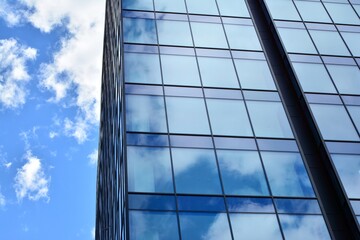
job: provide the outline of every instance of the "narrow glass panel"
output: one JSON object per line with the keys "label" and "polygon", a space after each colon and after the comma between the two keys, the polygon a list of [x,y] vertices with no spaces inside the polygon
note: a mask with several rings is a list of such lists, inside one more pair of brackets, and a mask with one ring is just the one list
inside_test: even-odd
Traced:
{"label": "narrow glass panel", "polygon": [[[165,112],[164,105],[163,97],[156,96],[134,95],[126,95],[126,131],[151,132],[167,132]],[[156,115],[156,118],[152,117]]]}
{"label": "narrow glass panel", "polygon": [[292,1],[284,0],[266,0],[266,3],[270,11],[272,17],[275,19],[292,20],[296,20],[301,21],[301,20],[294,5]]}
{"label": "narrow glass panel", "polygon": [[228,39],[229,40],[230,48],[235,49],[256,50],[261,51],[262,49],[255,30],[253,26],[240,25],[236,25],[224,24]]}
{"label": "narrow glass panel", "polygon": [[[158,11],[171,12],[175,12],[186,13],[185,3],[184,0],[170,0],[172,1],[166,0],[155,0],[155,10]],[[132,0],[127,0],[130,1]]]}
{"label": "narrow glass panel", "polygon": [[210,134],[210,132],[206,110],[204,100],[200,98],[190,98],[170,97],[166,97],[167,109],[168,114],[169,128],[171,133],[178,133],[201,134]]}
{"label": "narrow glass panel", "polygon": [[294,62],[292,64],[295,70],[297,76],[304,91],[305,92],[309,92],[330,93],[336,93],[336,89],[335,89],[327,72],[323,64],[302,63]]}
{"label": "narrow glass panel", "polygon": [[181,234],[182,240],[220,240],[232,240],[230,232],[229,224],[226,213],[200,213],[182,212],[179,213]]}
{"label": "narrow glass panel", "polygon": [[164,84],[177,85],[201,86],[198,69],[195,56],[164,55],[161,55],[161,60],[163,76]]}
{"label": "narrow glass panel", "polygon": [[280,35],[284,45],[287,52],[302,53],[316,54],[317,52],[306,30],[304,29],[298,29],[282,28],[278,28]]}
{"label": "narrow glass panel", "polygon": [[129,211],[130,233],[130,238],[136,240],[148,240],[171,239],[179,239],[177,218],[176,213],[170,212],[156,212],[134,211]]}
{"label": "narrow glass panel", "polygon": [[128,181],[128,185],[129,191],[140,192],[173,192],[173,187],[171,166],[169,149],[167,148],[136,147],[127,147]]}
{"label": "narrow glass panel", "polygon": [[267,240],[278,240],[282,239],[279,227],[275,214],[230,214],[230,218],[234,237],[234,240],[239,240],[243,239],[250,240],[260,240],[258,239]]}
{"label": "narrow glass panel", "polygon": [[293,138],[292,130],[291,129],[289,123],[282,105],[280,102],[271,102],[251,101],[247,101],[248,108],[249,110],[250,118],[253,124],[255,135],[261,137],[270,137],[289,138]]}
{"label": "narrow glass panel", "polygon": [[167,135],[151,134],[128,134],[126,135],[127,145],[134,145],[153,146],[169,146],[168,136]]}
{"label": "narrow glass panel", "polygon": [[259,155],[257,151],[247,151],[217,150],[218,159],[225,193],[231,195],[245,195],[264,196],[269,195],[268,188],[266,182],[264,172],[260,160]]}
{"label": "narrow glass panel", "polygon": [[346,4],[328,3],[324,3],[325,6],[335,23],[346,24],[360,24],[360,22],[359,18],[356,14],[355,12],[350,5],[351,4]]}
{"label": "narrow glass panel", "polygon": [[348,155],[336,154],[332,154],[332,158],[343,185],[349,198],[360,198],[360,155]]}
{"label": "narrow glass panel", "polygon": [[195,46],[199,47],[222,48],[228,48],[224,32],[221,24],[212,23],[192,22],[191,21],[191,25],[194,38]]}
{"label": "narrow glass panel", "polygon": [[355,125],[359,132],[360,132],[360,106],[349,106],[347,107],[350,113],[352,119],[355,124]]}
{"label": "narrow glass panel", "polygon": [[331,23],[331,20],[321,2],[298,1],[295,1],[295,5],[296,5],[304,21],[318,22],[322,22]]}
{"label": "narrow glass panel", "polygon": [[213,134],[218,135],[248,136],[253,136],[252,131],[248,117],[245,107],[244,102],[240,100],[235,100],[213,99],[206,99],[208,108],[210,120],[212,128]]}
{"label": "narrow glass panel", "polygon": [[280,220],[283,231],[286,239],[291,239],[298,240],[303,239],[322,240],[331,239],[329,234],[324,220],[322,216],[300,215],[284,215],[280,214]]}
{"label": "narrow glass panel", "polygon": [[224,198],[222,197],[217,197],[197,196],[177,196],[179,209],[181,211],[212,211],[221,212],[219,211],[225,212],[225,205]]}
{"label": "narrow glass panel", "polygon": [[276,90],[276,89],[269,67],[265,61],[255,60],[251,60],[235,59],[235,64],[242,88],[249,89],[272,90]]}
{"label": "narrow glass panel", "polygon": [[192,46],[193,45],[190,31],[189,22],[177,21],[161,20],[157,20],[157,27],[159,40],[159,44],[166,45]]}
{"label": "narrow glass panel", "polygon": [[355,66],[337,65],[326,65],[338,89],[341,94],[356,94],[360,95],[360,72],[359,68]]}
{"label": "narrow glass panel", "polygon": [[[310,34],[314,41],[318,49],[320,54],[330,55],[334,55],[349,56],[350,54],[345,45],[338,32],[329,31],[313,30],[309,30]],[[331,39],[331,41],[328,40]]]}
{"label": "narrow glass panel", "polygon": [[178,193],[216,194],[220,194],[222,193],[219,179],[218,170],[216,163],[215,155],[213,150],[201,149],[187,149],[173,148],[172,153],[175,177],[176,189]]}
{"label": "narrow glass panel", "polygon": [[250,17],[246,4],[244,0],[217,0],[217,1],[221,15],[226,16],[249,17]]}
{"label": "narrow glass panel", "polygon": [[360,139],[345,109],[342,105],[336,105],[314,104],[309,104],[315,117],[315,119],[322,135],[325,140],[345,140],[356,141]]}
{"label": "narrow glass panel", "polygon": [[313,199],[314,200],[306,199],[275,199],[275,203],[278,213],[288,213],[309,214],[321,214],[321,211],[318,203],[317,200]]}
{"label": "narrow glass panel", "polygon": [[122,3],[122,7],[123,9],[138,10],[144,10],[153,11],[153,5],[152,1],[146,0],[123,0]]}
{"label": "narrow glass panel", "polygon": [[209,87],[214,87],[235,88],[239,88],[239,84],[236,75],[232,60],[227,58],[216,58],[202,57],[198,57],[199,64],[203,85]]}
{"label": "narrow glass panel", "polygon": [[162,84],[159,59],[158,55],[153,54],[131,53],[125,53],[125,58],[124,56],[125,62],[125,82],[136,83],[158,84]]}
{"label": "narrow glass panel", "polygon": [[229,211],[230,212],[255,212],[270,213],[274,213],[275,211],[272,201],[270,198],[249,198],[231,197],[227,197],[226,199]]}
{"label": "narrow glass panel", "polygon": [[143,19],[127,18],[123,18],[123,22],[124,28],[123,32],[124,36],[124,41],[130,43],[138,43],[153,44],[157,44],[156,30],[155,25],[155,21],[151,19]]}
{"label": "narrow glass panel", "polygon": [[350,49],[351,53],[355,56],[360,56],[360,33],[346,32],[342,32],[341,34],[343,37],[346,43]]}
{"label": "narrow glass panel", "polygon": [[128,204],[129,209],[133,209],[152,210],[176,210],[176,205],[175,196],[154,195],[136,194],[130,194],[128,195],[129,199],[129,206]]}
{"label": "narrow glass panel", "polygon": [[272,192],[273,195],[278,196],[296,196],[313,197],[314,193],[308,176],[300,155],[299,153],[273,152],[261,152],[261,154]]}
{"label": "narrow glass panel", "polygon": [[215,0],[209,0],[205,2],[204,1],[194,0],[186,0],[188,11],[190,13],[201,14],[218,15],[218,12]]}

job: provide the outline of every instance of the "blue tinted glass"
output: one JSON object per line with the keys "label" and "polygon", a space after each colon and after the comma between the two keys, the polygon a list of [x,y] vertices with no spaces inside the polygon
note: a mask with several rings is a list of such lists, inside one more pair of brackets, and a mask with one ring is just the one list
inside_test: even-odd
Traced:
{"label": "blue tinted glass", "polygon": [[216,162],[215,155],[213,150],[199,149],[187,149],[173,148],[172,152],[174,171],[175,177],[176,189],[178,193],[190,193],[213,194],[222,194],[220,183]]}
{"label": "blue tinted glass", "polygon": [[178,196],[178,205],[179,210],[190,211],[225,211],[225,205],[224,198],[220,197],[214,197],[194,196]]}
{"label": "blue tinted glass", "polygon": [[171,146],[178,147],[190,147],[197,148],[195,147],[202,148],[213,148],[213,143],[211,137],[189,136],[174,135],[170,135],[170,138]]}
{"label": "blue tinted glass", "polygon": [[176,210],[176,206],[175,197],[173,196],[153,195],[135,194],[129,194],[128,199],[129,209],[133,209],[154,210]]}
{"label": "blue tinted glass", "polygon": [[128,145],[137,145],[156,146],[168,146],[169,144],[167,135],[149,134],[129,134],[125,135],[127,136],[126,140]]}
{"label": "blue tinted glass", "polygon": [[152,11],[153,9],[153,5],[152,1],[146,0],[123,0],[122,3],[122,5],[123,9],[140,10],[147,10]]}
{"label": "blue tinted glass", "polygon": [[259,152],[253,151],[241,151],[221,150],[217,150],[219,162],[224,188],[225,194],[236,195],[251,195],[260,196],[269,195],[268,189],[265,178],[263,170],[258,153]]}
{"label": "blue tinted glass", "polygon": [[250,17],[246,4],[244,0],[217,0],[218,6],[219,6],[220,14],[224,16],[229,16],[246,17]]}
{"label": "blue tinted glass", "polygon": [[222,135],[245,136],[253,136],[252,131],[245,107],[244,102],[240,100],[235,100],[213,99],[207,99],[206,101],[207,103],[212,130],[214,135]]}
{"label": "blue tinted glass", "polygon": [[214,239],[228,240],[232,239],[231,237],[229,225],[226,213],[217,213],[219,214],[211,213],[187,213],[181,212],[183,213],[179,213],[180,222],[181,236],[183,240],[208,239]]}
{"label": "blue tinted glass", "polygon": [[212,87],[239,88],[239,84],[236,75],[232,60],[231,59],[223,58],[198,57],[199,64],[203,85],[208,87]]}
{"label": "blue tinted glass", "polygon": [[337,93],[326,70],[323,64],[301,63],[294,62],[292,64],[295,70],[297,76],[300,82],[302,89],[306,92],[310,92],[331,93]]}
{"label": "blue tinted glass", "polygon": [[326,65],[340,93],[345,94],[359,94],[360,96],[360,72],[359,68],[355,66],[337,65]]}
{"label": "blue tinted glass", "polygon": [[168,45],[172,45],[191,46],[193,45],[190,30],[189,23],[187,22],[179,21],[157,20],[157,27],[159,40],[159,44]]}
{"label": "blue tinted glass", "polygon": [[300,239],[304,239],[321,240],[331,239],[328,232],[325,222],[322,216],[296,215],[282,215],[281,213],[280,218],[281,225],[286,239],[299,239],[299,236],[301,236]]}
{"label": "blue tinted glass", "polygon": [[[313,30],[309,30],[310,34],[312,37],[318,49],[320,54],[331,55],[337,55],[346,56],[350,55],[350,54],[345,45],[338,32],[329,31]],[[328,40],[331,39],[331,41]]]}
{"label": "blue tinted glass", "polygon": [[317,52],[306,30],[304,29],[298,29],[282,28],[278,28],[281,38],[287,52],[302,53],[316,54]]}
{"label": "blue tinted glass", "polygon": [[153,44],[157,44],[156,30],[155,25],[155,21],[151,19],[143,19],[127,18],[123,18],[123,24],[124,28],[123,32],[124,36],[124,41],[130,43],[140,43]]}
{"label": "blue tinted glass", "polygon": [[130,53],[125,53],[125,82],[137,83],[160,84],[162,83],[161,78],[160,66],[159,59],[158,55],[154,54]]}
{"label": "blue tinted glass", "polygon": [[360,22],[359,18],[356,14],[355,12],[350,5],[351,4],[346,4],[328,3],[324,3],[324,4],[330,15],[335,23],[350,24],[360,24]]}
{"label": "blue tinted glass", "polygon": [[341,34],[343,37],[346,43],[350,49],[351,53],[355,56],[360,56],[360,48],[359,44],[360,40],[360,33],[346,32],[342,32]]}
{"label": "blue tinted glass", "polygon": [[261,154],[272,192],[273,195],[278,196],[296,196],[313,197],[314,193],[308,176],[300,155],[299,153],[271,152],[261,152]]}
{"label": "blue tinted glass", "polygon": [[272,90],[276,90],[276,89],[269,67],[265,61],[255,60],[244,60],[236,59],[235,62],[237,71],[240,81],[242,88],[249,89]]}
{"label": "blue tinted glass", "polygon": [[275,199],[275,203],[278,213],[290,213],[311,214],[321,214],[321,211],[318,203],[317,200],[301,199]]}
{"label": "blue tinted glass", "polygon": [[301,21],[301,20],[297,12],[295,7],[292,2],[293,1],[283,0],[266,0],[266,3],[270,11],[271,15],[274,19],[293,20],[297,20]]}
{"label": "blue tinted glass", "polygon": [[204,100],[199,98],[190,98],[170,97],[166,97],[167,110],[168,114],[169,128],[171,133],[187,133],[208,134],[210,133]]}
{"label": "blue tinted glass", "polygon": [[230,46],[230,48],[235,49],[256,50],[257,50],[261,51],[262,49],[255,30],[253,26],[237,25],[224,24],[225,28],[229,42]]}
{"label": "blue tinted glass", "polygon": [[195,46],[199,47],[228,48],[228,47],[223,29],[221,24],[212,23],[192,22],[191,21],[191,25],[193,33],[194,38]]}
{"label": "blue tinted glass", "polygon": [[295,1],[295,5],[296,5],[304,21],[323,22],[331,23],[331,20],[321,2],[298,1],[297,1]]}
{"label": "blue tinted glass", "polygon": [[314,104],[310,104],[311,109],[315,117],[315,119],[322,135],[325,140],[359,140],[359,137],[355,129],[355,128],[351,122],[350,118],[345,109],[342,105],[336,105]]}
{"label": "blue tinted glass", "polygon": [[185,3],[184,0],[170,0],[172,1],[166,0],[155,0],[155,9],[156,11],[173,12],[177,12],[186,13]]}
{"label": "blue tinted glass", "polygon": [[169,212],[156,212],[134,211],[130,211],[129,214],[130,234],[130,238],[136,240],[148,240],[171,239],[179,239],[177,218],[175,213]]}
{"label": "blue tinted glass", "polygon": [[360,132],[360,106],[348,106],[348,109],[350,113],[351,117],[355,124],[355,125],[359,132]]}
{"label": "blue tinted glass", "polygon": [[275,212],[275,210],[271,199],[269,198],[245,198],[227,197],[226,199],[229,211],[232,212],[256,212],[271,213]]}
{"label": "blue tinted glass", "polygon": [[215,0],[210,0],[206,1],[206,4],[204,1],[194,0],[186,0],[188,11],[190,13],[201,14],[218,15],[218,12]]}
{"label": "blue tinted glass", "polygon": [[360,173],[359,175],[360,169],[360,155],[349,155],[333,154],[332,157],[334,163],[337,171],[340,177],[342,183],[344,187],[349,198],[360,198]]}
{"label": "blue tinted glass", "polygon": [[[126,130],[129,131],[152,132],[167,132],[166,121],[163,97],[156,96],[134,95],[126,95]],[[156,114],[156,118],[152,117]]]}
{"label": "blue tinted glass", "polygon": [[360,215],[360,201],[351,201],[351,204],[354,211],[356,215]]}
{"label": "blue tinted glass", "polygon": [[128,181],[128,185],[129,191],[142,192],[173,192],[173,186],[171,166],[169,149],[167,148],[136,147],[128,147],[127,150]]}
{"label": "blue tinted glass", "polygon": [[243,239],[250,240],[257,240],[261,239],[266,240],[278,240],[282,239],[279,227],[275,214],[230,214],[231,225],[233,230],[234,240],[239,240]]}
{"label": "blue tinted glass", "polygon": [[201,85],[199,75],[199,74],[195,56],[190,56],[168,55],[161,55],[161,60],[163,76],[164,84],[182,85],[199,86]]}
{"label": "blue tinted glass", "polygon": [[216,148],[221,149],[236,149],[253,150],[257,150],[256,144],[254,140],[255,139],[241,138],[236,138],[218,137],[214,137],[214,140]]}
{"label": "blue tinted glass", "polygon": [[273,102],[251,101],[247,101],[248,108],[249,110],[250,118],[253,124],[255,135],[261,137],[272,137],[289,138],[293,138],[292,130],[291,129],[289,123],[282,105],[280,102]]}

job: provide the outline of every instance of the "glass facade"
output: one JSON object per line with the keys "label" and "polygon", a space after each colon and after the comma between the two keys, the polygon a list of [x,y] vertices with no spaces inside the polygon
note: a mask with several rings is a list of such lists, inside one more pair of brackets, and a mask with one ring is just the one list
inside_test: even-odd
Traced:
{"label": "glass facade", "polygon": [[[107,6],[100,140],[100,154],[98,174],[96,239],[164,240],[169,239],[335,239],[326,217],[301,147],[288,111],[284,106],[283,93],[278,89],[277,75],[271,65],[247,0],[109,0]],[[360,154],[359,145],[343,148],[335,144],[360,144],[360,51],[358,42],[360,31],[358,4],[335,1],[266,0],[264,10],[270,15],[291,66],[323,141],[332,145],[328,150],[331,155],[333,166],[352,205],[355,216],[359,219]]]}

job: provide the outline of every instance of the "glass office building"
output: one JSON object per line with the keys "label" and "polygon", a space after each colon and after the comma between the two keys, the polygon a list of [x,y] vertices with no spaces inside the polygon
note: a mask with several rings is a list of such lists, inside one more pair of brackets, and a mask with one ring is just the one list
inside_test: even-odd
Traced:
{"label": "glass office building", "polygon": [[360,0],[159,0],[107,0],[106,12],[102,90],[102,103],[97,188],[96,239],[164,240],[233,239],[360,239]]}

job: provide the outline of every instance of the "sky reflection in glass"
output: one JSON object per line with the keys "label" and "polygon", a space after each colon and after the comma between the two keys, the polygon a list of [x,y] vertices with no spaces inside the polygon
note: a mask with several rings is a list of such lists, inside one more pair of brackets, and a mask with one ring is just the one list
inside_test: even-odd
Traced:
{"label": "sky reflection in glass", "polygon": [[132,53],[125,53],[125,62],[124,66],[125,70],[125,81],[131,83],[138,83],[157,84],[161,84],[161,75],[159,59],[158,55],[154,54]]}
{"label": "sky reflection in glass", "polygon": [[153,44],[157,44],[157,37],[156,32],[155,21],[151,19],[143,19],[127,18],[123,18],[123,22],[124,28],[123,32],[124,36],[124,41],[130,43],[136,43]]}

